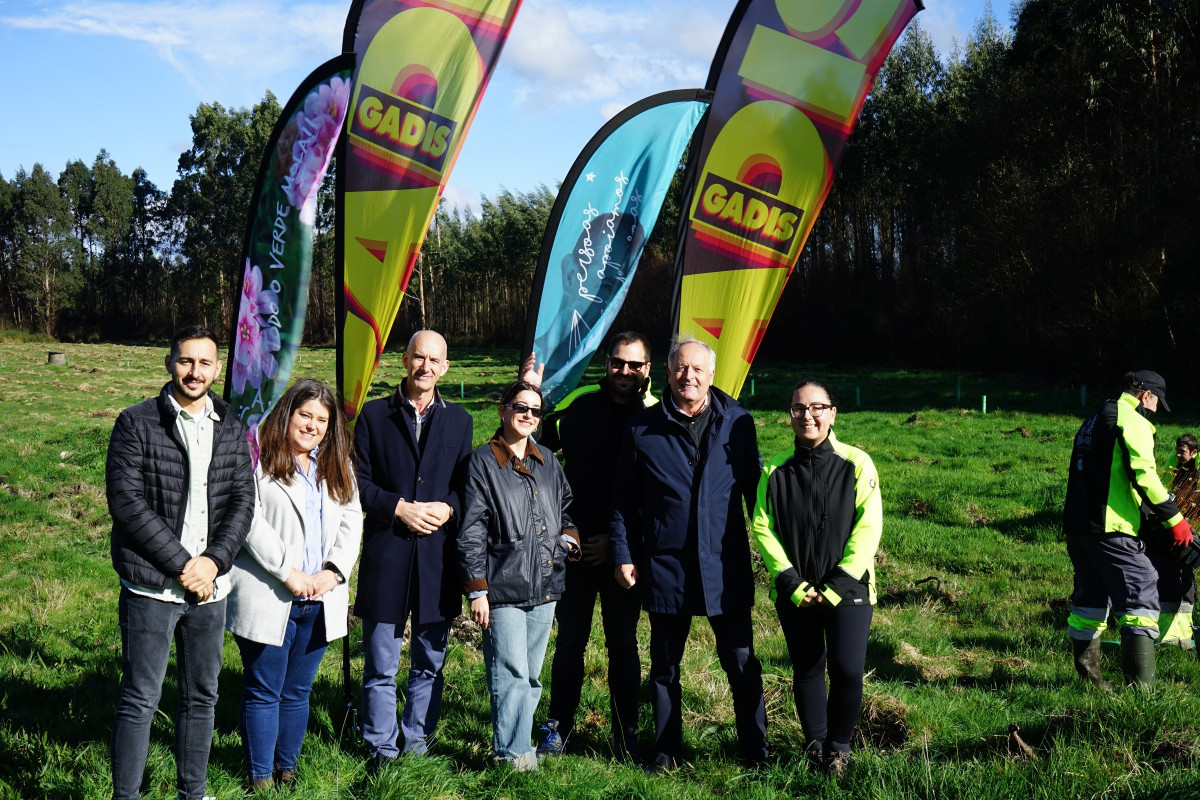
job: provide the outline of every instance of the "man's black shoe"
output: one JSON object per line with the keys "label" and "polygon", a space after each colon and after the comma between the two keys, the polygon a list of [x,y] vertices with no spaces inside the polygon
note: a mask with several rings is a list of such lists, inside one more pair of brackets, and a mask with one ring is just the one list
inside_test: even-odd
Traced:
{"label": "man's black shoe", "polygon": [[378,753],[369,758],[366,764],[366,769],[367,775],[373,777],[377,776],[382,769],[396,759]]}
{"label": "man's black shoe", "polygon": [[660,753],[655,756],[653,760],[644,770],[647,775],[655,775],[666,774],[672,771],[678,766],[676,760],[667,754]]}

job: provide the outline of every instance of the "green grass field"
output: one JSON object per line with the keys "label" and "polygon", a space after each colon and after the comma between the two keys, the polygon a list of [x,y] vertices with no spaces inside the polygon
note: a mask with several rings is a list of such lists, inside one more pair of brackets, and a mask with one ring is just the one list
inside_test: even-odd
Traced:
{"label": "green grass field", "polygon": [[[608,706],[598,613],[587,660],[583,703],[568,757],[528,776],[509,773],[490,766],[490,721],[477,628],[460,621],[451,640],[443,721],[432,759],[404,759],[375,781],[364,776],[363,749],[347,722],[341,696],[340,643],[331,647],[318,677],[295,797],[310,798],[776,798],[1188,798],[1200,796],[1200,696],[1200,662],[1178,648],[1160,649],[1158,686],[1151,695],[1126,689],[1107,696],[1083,689],[1070,665],[1064,630],[1072,575],[1058,527],[1071,439],[1083,416],[1079,386],[1045,387],[999,376],[771,363],[757,366],[741,400],[754,412],[765,458],[788,446],[791,438],[784,410],[797,375],[817,374],[839,391],[838,437],[871,453],[880,472],[886,521],[878,563],[880,595],[868,653],[866,695],[855,761],[840,784],[808,771],[799,755],[803,743],[792,702],[790,667],[762,574],[754,618],[756,645],[764,667],[771,742],[778,760],[757,773],[736,765],[731,703],[706,624],[696,622],[683,668],[687,766],[655,779],[608,759]],[[107,744],[119,677],[116,576],[110,568],[103,468],[108,436],[119,410],[156,393],[165,380],[164,347],[0,343],[0,798],[103,798],[111,795]],[[455,351],[443,392],[475,415],[477,444],[496,428],[495,395],[514,372],[515,351]],[[222,799],[244,796],[244,769],[236,723],[241,671],[236,648],[228,637],[208,789]],[[152,797],[174,797],[170,682],[151,736]],[[1200,424],[1200,406],[1172,396],[1173,415],[1159,414],[1159,461],[1163,464],[1176,435]],[[305,350],[294,374],[333,380],[333,351]],[[399,354],[387,352],[371,397],[391,392],[402,375]],[[1030,760],[1009,745],[1010,723],[1035,752]],[[649,707],[644,705],[639,727],[644,748],[652,737]],[[357,629],[349,637],[356,677],[362,666]],[[67,352],[67,366],[46,365],[50,347]],[[1104,662],[1109,679],[1120,680],[1115,656]],[[1090,386],[1087,413],[1106,395]]]}

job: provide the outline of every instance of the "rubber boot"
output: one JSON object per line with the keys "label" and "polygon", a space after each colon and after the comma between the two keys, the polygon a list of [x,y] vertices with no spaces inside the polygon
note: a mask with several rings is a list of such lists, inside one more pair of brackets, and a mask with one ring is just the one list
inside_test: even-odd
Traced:
{"label": "rubber boot", "polygon": [[1123,633],[1121,640],[1121,661],[1127,685],[1135,685],[1147,689],[1153,688],[1155,677],[1155,663],[1154,640],[1148,636]]}
{"label": "rubber boot", "polygon": [[1101,655],[1101,640],[1097,638],[1089,640],[1080,640],[1072,638],[1071,642],[1075,667],[1081,678],[1104,691],[1110,691],[1111,687],[1103,679],[1100,667]]}

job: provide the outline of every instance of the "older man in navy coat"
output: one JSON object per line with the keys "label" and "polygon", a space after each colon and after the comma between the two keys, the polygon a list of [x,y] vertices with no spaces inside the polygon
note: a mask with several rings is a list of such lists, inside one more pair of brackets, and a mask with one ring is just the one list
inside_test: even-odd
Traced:
{"label": "older man in navy coat", "polygon": [[753,418],[732,397],[711,386],[715,373],[715,352],[697,339],[685,339],[672,347],[668,359],[670,392],[660,404],[637,413],[625,429],[613,490],[612,543],[616,580],[626,588],[640,582],[650,623],[650,675],[655,725],[655,754],[649,772],[663,772],[674,766],[682,756],[682,723],[680,667],[693,616],[706,616],[713,630],[718,657],[731,685],[737,734],[742,758],[755,765],[768,757],[761,667],[753,650],[751,613],[754,591],[749,542],[740,506],[752,514],[761,467]]}
{"label": "older man in navy coat", "polygon": [[[472,445],[472,419],[466,411],[444,400],[435,386],[448,369],[446,340],[434,331],[420,331],[412,336],[402,359],[408,375],[391,397],[366,402],[355,425],[355,465],[365,519],[362,555],[354,613],[364,620],[363,735],[369,750],[368,770],[373,773],[401,753],[425,754],[439,719],[443,684],[442,669],[450,626],[462,606],[456,570],[456,540],[463,476]],[[411,614],[412,623],[407,698],[402,716],[397,720],[396,680],[404,627]]]}

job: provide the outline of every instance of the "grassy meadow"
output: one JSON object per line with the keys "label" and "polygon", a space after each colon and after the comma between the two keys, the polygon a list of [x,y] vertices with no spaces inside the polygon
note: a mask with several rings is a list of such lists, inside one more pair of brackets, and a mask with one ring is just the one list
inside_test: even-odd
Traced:
{"label": "grassy meadow", "polygon": [[[777,757],[769,768],[751,772],[736,764],[731,702],[706,623],[697,620],[684,663],[685,742],[689,762],[671,775],[653,778],[610,760],[603,647],[598,613],[587,661],[583,702],[567,757],[526,776],[491,767],[489,714],[478,628],[461,620],[451,638],[443,719],[433,758],[404,758],[374,781],[364,774],[364,752],[341,700],[341,644],[332,645],[319,673],[295,797],[306,798],[895,798],[1190,798],[1200,795],[1200,695],[1200,661],[1177,648],[1159,650],[1159,684],[1151,694],[1126,689],[1107,695],[1084,689],[1070,665],[1065,630],[1071,573],[1059,527],[1070,441],[1084,414],[1078,386],[1044,387],[1000,376],[771,363],[757,365],[741,399],[755,414],[764,457],[778,452],[792,441],[784,410],[797,375],[815,373],[840,391],[837,436],[870,452],[880,472],[886,523],[877,562],[880,598],[870,639],[866,696],[854,761],[839,784],[806,769],[792,697],[790,666],[761,572],[754,618],[756,646],[764,667],[771,742]],[[119,410],[156,393],[164,382],[163,346],[69,345],[23,342],[0,346],[0,798],[103,798],[111,795],[107,743],[119,679],[118,582],[109,562],[103,463],[109,434]],[[454,351],[443,392],[475,415],[477,444],[496,428],[495,394],[514,372],[515,351]],[[208,791],[223,799],[244,796],[245,774],[236,722],[242,669],[233,640],[227,636]],[[173,727],[174,687],[171,674],[151,737],[151,798],[174,797]],[[1200,406],[1173,396],[1174,414],[1159,414],[1159,461],[1163,464],[1177,434],[1200,425]],[[333,351],[305,350],[294,374],[333,380]],[[398,352],[385,355],[371,397],[391,392],[403,374]],[[646,704],[639,725],[643,750],[649,750],[653,724]],[[356,628],[349,639],[357,680],[363,660]],[[1115,650],[1106,650],[1107,678],[1120,681]],[[67,353],[67,366],[47,365],[48,347]],[[1107,394],[1089,387],[1086,414]],[[1015,724],[1032,757],[1011,741]],[[653,372],[656,385],[664,383],[661,360]],[[642,619],[643,658],[649,630]]]}

